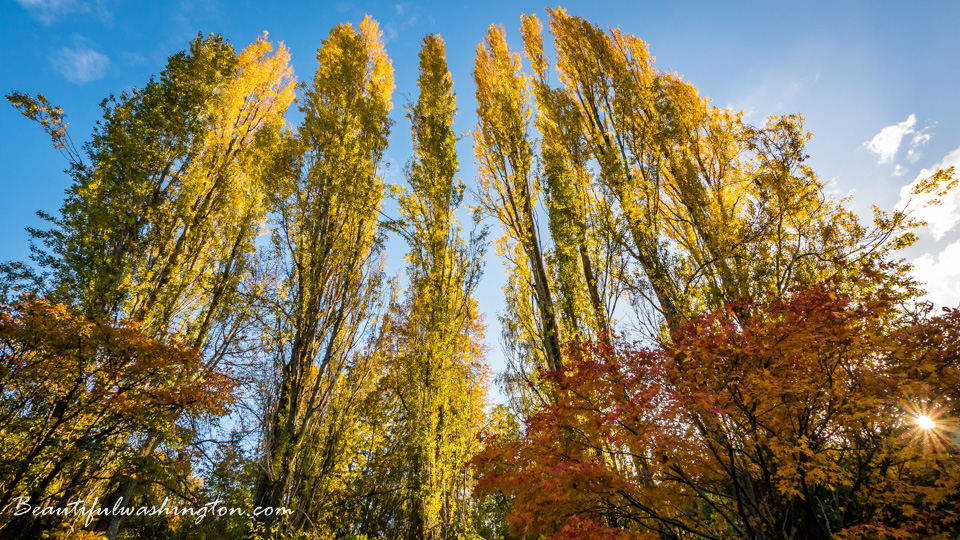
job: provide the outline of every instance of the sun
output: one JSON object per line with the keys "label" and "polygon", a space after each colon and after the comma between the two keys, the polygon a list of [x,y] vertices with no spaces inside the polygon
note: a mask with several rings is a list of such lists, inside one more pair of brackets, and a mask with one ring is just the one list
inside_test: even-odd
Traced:
{"label": "sun", "polygon": [[921,429],[926,430],[931,430],[936,428],[936,424],[933,419],[926,415],[921,414],[916,416],[916,423]]}

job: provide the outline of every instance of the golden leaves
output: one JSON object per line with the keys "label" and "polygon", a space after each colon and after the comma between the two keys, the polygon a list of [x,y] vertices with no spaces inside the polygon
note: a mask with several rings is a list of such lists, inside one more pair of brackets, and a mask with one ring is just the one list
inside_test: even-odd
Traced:
{"label": "golden leaves", "polygon": [[234,149],[250,143],[257,130],[266,125],[280,126],[283,122],[283,116],[293,99],[296,82],[289,62],[290,58],[289,52],[281,41],[275,52],[265,33],[255,42],[244,48],[238,56],[235,71],[220,92],[220,99],[212,121],[212,127],[207,144],[207,150],[211,155],[228,154]]}
{"label": "golden leaves", "polygon": [[368,77],[369,93],[385,105],[388,111],[392,106],[390,100],[395,86],[392,62],[386,54],[382,38],[383,32],[379,30],[379,24],[367,14],[359,27],[365,41],[369,57],[369,72]]}

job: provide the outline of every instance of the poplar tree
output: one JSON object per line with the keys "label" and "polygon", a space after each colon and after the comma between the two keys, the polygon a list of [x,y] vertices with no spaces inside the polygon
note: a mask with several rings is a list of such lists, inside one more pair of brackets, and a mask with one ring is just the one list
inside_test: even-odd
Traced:
{"label": "poplar tree", "polygon": [[[594,339],[608,343],[614,330],[613,314],[624,278],[624,257],[615,240],[621,234],[610,204],[589,164],[591,157],[582,144],[582,127],[576,114],[571,114],[576,107],[564,92],[551,88],[547,82],[546,63],[542,50],[528,49],[527,53],[535,74],[530,80],[530,87],[537,107],[536,126],[541,136],[541,182],[544,186],[550,229],[555,242],[554,263],[564,321],[575,330],[574,336],[584,339]],[[521,29],[524,36],[540,31],[534,19],[525,20]]]}
{"label": "poplar tree", "polygon": [[[538,366],[556,370],[561,368],[564,345],[570,341],[588,339],[609,340],[612,329],[610,321],[615,302],[609,287],[616,287],[622,257],[617,254],[607,220],[602,219],[609,205],[594,188],[584,154],[578,144],[579,131],[577,119],[568,114],[569,103],[543,81],[543,58],[534,59],[538,77],[522,74],[519,54],[508,51],[503,27],[492,25],[483,43],[478,46],[475,73],[478,125],[474,133],[474,149],[478,160],[480,208],[500,222],[504,234],[498,242],[498,254],[505,257],[509,279],[506,291],[507,313],[503,316],[505,348],[515,354],[506,380],[509,391],[524,402],[530,401],[530,380],[535,376],[526,368]],[[546,233],[541,233],[540,217],[547,215]],[[534,122],[531,101],[536,97],[537,113]],[[540,140],[532,139],[537,131]]]}
{"label": "poplar tree", "polygon": [[[479,167],[479,189],[481,208],[500,222],[506,234],[498,244],[499,255],[506,257],[511,264],[511,282],[517,296],[532,298],[536,314],[520,315],[512,322],[518,326],[517,333],[536,343],[534,349],[547,367],[556,370],[562,366],[560,325],[554,300],[556,284],[550,278],[536,213],[536,206],[543,193],[535,177],[534,152],[528,133],[530,95],[525,77],[521,75],[519,55],[508,51],[502,27],[491,26],[483,43],[478,45],[474,79],[476,86],[478,125],[474,133],[474,145]],[[520,304],[514,311],[524,311]],[[521,299],[515,297],[514,302],[523,303]]]}
{"label": "poplar tree", "polygon": [[357,30],[348,24],[335,26],[316,54],[319,66],[301,107],[305,119],[295,134],[285,134],[269,188],[270,205],[274,213],[271,249],[273,282],[262,292],[266,311],[263,338],[274,359],[276,380],[265,415],[262,467],[254,490],[254,506],[291,508],[293,515],[278,522],[276,514],[258,518],[258,533],[265,538],[310,526],[316,517],[337,512],[328,496],[335,487],[335,479],[354,456],[348,437],[364,383],[370,375],[369,355],[361,354],[361,345],[381,294],[382,244],[378,222],[384,191],[380,165],[389,133],[393,71],[376,22],[367,16]]}
{"label": "poplar tree", "polygon": [[419,97],[406,115],[412,124],[414,155],[407,170],[408,188],[398,188],[397,197],[402,218],[395,225],[408,242],[408,308],[402,331],[406,347],[401,354],[402,379],[397,391],[405,407],[408,439],[405,443],[408,470],[403,487],[408,506],[404,536],[411,540],[446,539],[461,535],[470,529],[468,506],[471,483],[464,463],[473,452],[474,438],[482,418],[484,381],[478,377],[478,315],[473,293],[481,274],[482,238],[472,237],[468,245],[461,237],[461,227],[454,213],[463,201],[465,185],[455,177],[458,171],[453,120],[456,110],[452,79],[446,64],[443,39],[438,35],[429,35],[423,40],[418,81]]}
{"label": "poplar tree", "polygon": [[69,174],[74,178],[59,217],[45,216],[55,226],[47,231],[30,230],[36,245],[36,262],[48,269],[47,280],[36,284],[48,297],[73,303],[87,313],[137,321],[152,335],[172,334],[198,348],[207,343],[213,322],[224,316],[225,296],[243,272],[265,214],[264,192],[257,169],[293,97],[293,82],[287,50],[282,46],[272,55],[273,46],[263,37],[236,56],[233,47],[219,36],[195,39],[188,50],[172,56],[158,80],[153,79],[144,87],[102,101],[104,114],[85,150],[87,162],[68,137],[63,112],[40,95],[35,97],[14,93],[7,97],[25,116],[39,122],[69,159]]}
{"label": "poplar tree", "polygon": [[[92,319],[133,323],[146,337],[196,348],[204,353],[204,360],[191,376],[198,379],[217,370],[241,335],[247,317],[245,304],[236,300],[240,284],[249,271],[255,238],[266,213],[259,164],[272,150],[273,137],[294,94],[287,50],[281,45],[276,52],[264,36],[237,55],[231,45],[219,36],[197,37],[188,50],[172,56],[161,75],[143,87],[102,101],[104,113],[83,153],[74,146],[66,129],[65,114],[44,97],[13,93],[7,98],[27,117],[38,122],[69,161],[68,173],[73,179],[59,217],[43,216],[54,225],[47,231],[29,230],[34,240],[34,260],[45,272],[38,275],[22,264],[4,264],[6,285],[37,292],[56,302],[68,304]],[[136,483],[129,467],[142,467],[166,441],[172,441],[170,426],[153,426],[138,439],[132,437],[120,453],[107,460],[114,472],[107,489],[111,503],[120,497],[128,504]],[[61,496],[85,496],[105,489],[95,481]],[[119,523],[119,515],[102,519],[97,527],[115,537]],[[79,454],[78,460],[93,459]]]}

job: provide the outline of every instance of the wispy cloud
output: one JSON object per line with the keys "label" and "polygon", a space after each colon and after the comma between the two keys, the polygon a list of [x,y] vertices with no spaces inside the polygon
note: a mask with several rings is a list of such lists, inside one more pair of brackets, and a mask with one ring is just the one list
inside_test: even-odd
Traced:
{"label": "wispy cloud", "polygon": [[936,124],[927,126],[913,135],[906,157],[908,162],[915,163],[922,157],[921,147],[927,144],[932,138],[930,131]]}
{"label": "wispy cloud", "polygon": [[138,53],[134,52],[127,51],[120,54],[120,63],[127,66],[137,66],[145,64],[147,60],[144,56]]}
{"label": "wispy cloud", "polygon": [[171,17],[175,23],[175,30],[169,34],[170,43],[182,48],[182,43],[191,40],[196,37],[199,29],[217,28],[223,25],[224,11],[221,6],[219,0],[180,0],[178,9],[173,9],[173,2],[170,2]]}
{"label": "wispy cloud", "polygon": [[923,283],[927,292],[926,298],[939,306],[956,306],[960,301],[960,240],[948,245],[939,254],[925,254],[913,261],[914,269],[913,273],[917,280]]}
{"label": "wispy cloud", "polygon": [[81,12],[89,12],[89,7],[86,3],[75,0],[16,0],[18,4],[26,10],[32,16],[39,21],[47,25],[52,24],[58,18],[64,15]]}
{"label": "wispy cloud", "polygon": [[106,0],[96,0],[92,3],[81,0],[16,0],[17,4],[24,8],[32,17],[44,24],[49,26],[62,17],[73,14],[86,14],[93,13],[105,23],[109,24],[112,20],[112,16],[106,5]]}
{"label": "wispy cloud", "polygon": [[385,42],[395,41],[402,33],[416,25],[419,21],[418,16],[420,9],[412,3],[398,3],[393,5],[397,17],[390,17],[382,26]]}
{"label": "wispy cloud", "polygon": [[889,126],[885,127],[870,140],[864,143],[860,148],[864,148],[877,155],[879,163],[886,163],[892,161],[896,154],[904,137],[914,132],[914,127],[917,121],[916,116],[912,113],[905,121]]}
{"label": "wispy cloud", "polygon": [[952,190],[942,197],[939,204],[927,205],[932,199],[932,195],[924,195],[916,197],[911,201],[911,191],[921,181],[931,176],[938,169],[954,167],[960,172],[960,146],[947,155],[930,169],[922,169],[913,182],[901,188],[900,199],[895,208],[899,210],[904,208],[909,200],[918,217],[926,221],[931,235],[937,240],[942,239],[944,235],[960,223],[960,190]]}
{"label": "wispy cloud", "polygon": [[387,43],[394,41],[399,37],[399,33],[396,24],[392,22],[388,22],[383,25],[382,29],[384,33],[384,42]]}
{"label": "wispy cloud", "polygon": [[915,134],[912,140],[911,147],[917,147],[927,143],[931,139],[932,135],[926,132],[929,126],[922,131]]}
{"label": "wispy cloud", "polygon": [[54,67],[69,81],[77,85],[98,80],[104,77],[110,65],[110,59],[105,55],[89,48],[82,44],[75,47],[64,47],[54,52],[52,60]]}

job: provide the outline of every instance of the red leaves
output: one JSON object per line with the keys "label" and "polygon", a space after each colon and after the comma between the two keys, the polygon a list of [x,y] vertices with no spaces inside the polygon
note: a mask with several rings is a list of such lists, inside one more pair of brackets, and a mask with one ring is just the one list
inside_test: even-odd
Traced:
{"label": "red leaves", "polygon": [[[779,526],[836,531],[848,529],[847,538],[863,538],[882,529],[894,536],[911,530],[946,539],[958,532],[953,507],[960,495],[960,457],[956,447],[956,405],[960,400],[960,312],[953,309],[938,317],[911,315],[899,310],[882,271],[870,282],[860,275],[856,288],[839,279],[814,285],[764,305],[741,303],[736,308],[703,315],[677,331],[668,347],[647,351],[623,344],[611,350],[587,344],[573,351],[563,373],[548,374],[557,401],[528,420],[525,436],[519,441],[492,443],[474,460],[480,472],[480,492],[498,491],[512,500],[511,522],[515,533],[556,538],[605,537],[636,538],[650,530],[692,532],[705,535],[775,537]],[[942,433],[918,435],[914,424],[904,421],[902,405],[923,395],[925,407],[939,406]]]}
{"label": "red leaves", "polygon": [[547,540],[625,540],[638,537],[630,535],[617,528],[602,525],[590,519],[581,517],[574,515],[569,518],[560,531],[553,535],[547,537]]}

